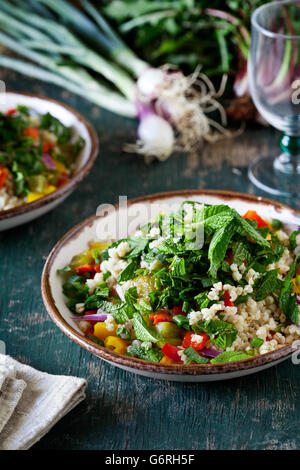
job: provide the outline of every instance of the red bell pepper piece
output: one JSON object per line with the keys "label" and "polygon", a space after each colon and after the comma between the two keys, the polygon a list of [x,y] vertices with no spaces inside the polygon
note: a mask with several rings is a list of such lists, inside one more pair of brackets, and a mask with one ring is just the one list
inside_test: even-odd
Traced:
{"label": "red bell pepper piece", "polygon": [[194,341],[192,340],[192,336],[196,334],[192,331],[188,331],[185,335],[183,339],[182,346],[185,349],[191,346],[197,351],[198,351],[204,348],[206,343],[209,339],[209,336],[205,333],[197,333],[197,335],[202,337],[202,339],[200,342]]}
{"label": "red bell pepper piece", "polygon": [[167,313],[163,311],[153,314],[151,314],[149,315],[149,319],[153,321],[155,326],[157,324],[160,322],[173,322],[173,320],[171,316]]}
{"label": "red bell pepper piece", "polygon": [[223,295],[224,299],[224,303],[225,307],[230,307],[234,306],[234,304],[231,300],[229,291],[226,290]]}
{"label": "red bell pepper piece", "polygon": [[57,182],[57,186],[58,188],[66,184],[69,180],[69,176],[68,174],[64,172],[65,173],[61,173]]}
{"label": "red bell pepper piece", "polygon": [[233,262],[234,255],[232,250],[230,250],[227,252],[227,256],[224,261],[228,262],[230,266]]}
{"label": "red bell pepper piece", "polygon": [[188,314],[184,312],[183,313],[182,306],[183,305],[179,305],[177,306],[173,306],[173,308],[172,312],[173,316],[179,315],[183,315],[185,316]]}
{"label": "red bell pepper piece", "polygon": [[[89,323],[91,323],[91,325],[90,329],[84,334],[89,335],[93,335],[94,331],[94,325],[99,321],[93,320],[88,320]],[[94,309],[84,312],[84,316],[89,315],[93,315],[97,313],[97,309]]]}
{"label": "red bell pepper piece", "polygon": [[80,266],[76,268],[76,272],[79,274],[94,272],[95,272],[95,265],[87,264]]}
{"label": "red bell pepper piece", "polygon": [[88,329],[85,333],[86,337],[88,335],[92,335],[93,337],[94,333],[94,328],[92,325],[91,328]]}
{"label": "red bell pepper piece", "polygon": [[16,113],[16,109],[14,108],[10,108],[12,109],[7,110],[5,114],[6,116],[10,116]]}
{"label": "red bell pepper piece", "polygon": [[273,338],[275,334],[275,331],[270,331],[268,337],[267,336],[266,341],[271,341]]}
{"label": "red bell pepper piece", "polygon": [[163,346],[162,351],[167,357],[168,357],[176,362],[181,362],[180,356],[178,354],[179,348],[173,345],[167,343]]}
{"label": "red bell pepper piece", "polygon": [[8,176],[8,172],[9,173],[7,168],[3,167],[0,166],[0,189],[2,188]]}
{"label": "red bell pepper piece", "polygon": [[248,210],[243,216],[244,219],[249,219],[254,221],[257,222],[257,228],[269,227],[268,226],[268,224],[258,215],[256,211],[252,210]]}
{"label": "red bell pepper piece", "polygon": [[43,142],[42,146],[43,150],[43,152],[47,152],[56,146],[55,145],[54,143]]}
{"label": "red bell pepper piece", "polygon": [[34,140],[37,140],[39,136],[39,132],[38,128],[34,127],[28,127],[24,129],[24,132],[25,136],[30,137]]}
{"label": "red bell pepper piece", "polygon": [[84,315],[91,315],[96,314],[98,309],[94,309],[84,312]]}

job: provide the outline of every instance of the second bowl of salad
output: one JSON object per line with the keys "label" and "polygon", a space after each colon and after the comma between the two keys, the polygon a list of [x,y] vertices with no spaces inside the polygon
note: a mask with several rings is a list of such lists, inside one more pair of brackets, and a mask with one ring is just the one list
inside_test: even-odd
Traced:
{"label": "second bowl of salad", "polygon": [[4,96],[6,102],[0,106],[0,230],[4,230],[21,224],[38,217],[62,202],[89,172],[97,155],[98,149],[98,139],[91,125],[79,114],[64,104],[45,98],[19,93],[6,92]]}

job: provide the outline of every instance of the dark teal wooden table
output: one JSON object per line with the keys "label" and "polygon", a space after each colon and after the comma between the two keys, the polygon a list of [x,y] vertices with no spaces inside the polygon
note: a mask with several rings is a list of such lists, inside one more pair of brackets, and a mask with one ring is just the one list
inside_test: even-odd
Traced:
{"label": "dark teal wooden table", "polygon": [[[169,190],[198,188],[227,189],[263,195],[249,183],[246,173],[248,163],[260,153],[276,153],[278,136],[273,130],[256,127],[248,130],[240,137],[206,146],[201,152],[189,156],[177,154],[164,163],[145,164],[142,158],[122,152],[122,144],[134,138],[136,123],[114,115],[58,88],[38,83],[2,70],[0,78],[6,81],[7,89],[43,94],[62,101],[80,111],[95,127],[100,139],[100,153],[91,174],[63,204],[50,213],[26,225],[0,234],[0,259],[1,273],[0,296],[0,338],[6,342],[8,353],[15,358],[40,370],[55,374],[75,375],[88,379],[87,399],[59,422],[33,449],[227,449],[299,449],[300,392],[299,388],[300,366],[293,365],[290,360],[268,370],[245,378],[205,384],[182,384],[142,378],[110,366],[69,340],[52,322],[43,305],[40,290],[40,278],[44,262],[50,250],[66,231],[96,211],[97,206],[102,202],[116,203],[120,194],[132,197]],[[286,201],[295,207],[299,207],[299,200]]]}

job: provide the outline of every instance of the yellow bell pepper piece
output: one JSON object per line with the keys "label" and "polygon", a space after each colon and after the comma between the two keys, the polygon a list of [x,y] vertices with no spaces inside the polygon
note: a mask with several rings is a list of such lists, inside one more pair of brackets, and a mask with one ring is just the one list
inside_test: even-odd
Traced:
{"label": "yellow bell pepper piece", "polygon": [[176,362],[170,358],[166,356],[164,356],[160,361],[160,363],[165,364],[176,364]]}
{"label": "yellow bell pepper piece", "polygon": [[106,249],[107,247],[111,245],[111,242],[93,242],[89,244],[90,251],[91,250],[96,249],[100,249],[102,251]]}
{"label": "yellow bell pepper piece", "polygon": [[300,275],[297,275],[296,278],[292,279],[292,283],[294,284],[293,291],[296,294],[300,294]]}
{"label": "yellow bell pepper piece", "polygon": [[43,192],[43,195],[45,195],[49,194],[53,192],[57,189],[54,185],[49,185],[47,186],[46,186]]}
{"label": "yellow bell pepper piece", "polygon": [[86,252],[79,253],[79,254],[74,256],[71,260],[70,266],[73,268],[75,268],[85,264],[90,264],[93,260],[92,253],[89,251],[84,251]]}
{"label": "yellow bell pepper piece", "polygon": [[30,192],[27,196],[27,203],[30,203],[35,201],[43,197],[44,195],[44,194],[36,192]]}
{"label": "yellow bell pepper piece", "polygon": [[94,325],[94,333],[93,333],[97,338],[102,340],[104,341],[107,337],[112,336],[116,336],[117,325],[114,321],[113,324],[113,330],[108,330],[105,322],[99,322]]}
{"label": "yellow bell pepper piece", "polygon": [[127,352],[127,348],[128,344],[127,342],[118,337],[113,336],[109,336],[105,339],[104,343],[105,347],[106,347],[110,349],[114,352],[120,354],[124,354]]}
{"label": "yellow bell pepper piece", "polygon": [[66,167],[62,162],[55,160],[53,160],[56,168],[59,172],[64,173],[68,172]]}

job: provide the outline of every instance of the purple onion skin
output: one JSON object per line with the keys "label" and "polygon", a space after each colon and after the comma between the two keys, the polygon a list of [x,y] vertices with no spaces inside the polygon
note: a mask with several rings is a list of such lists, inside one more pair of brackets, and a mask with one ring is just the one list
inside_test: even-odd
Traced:
{"label": "purple onion skin", "polygon": [[44,152],[42,156],[42,161],[46,167],[48,169],[52,170],[56,169],[56,167],[51,157],[48,153]]}
{"label": "purple onion skin", "polygon": [[79,320],[84,320],[98,322],[103,322],[107,319],[107,315],[105,314],[94,314],[92,315],[78,316],[73,316],[72,319]]}
{"label": "purple onion skin", "polygon": [[213,358],[218,356],[222,352],[213,349],[211,348],[205,348],[205,347],[200,351],[199,352],[200,354],[208,357],[212,357]]}

